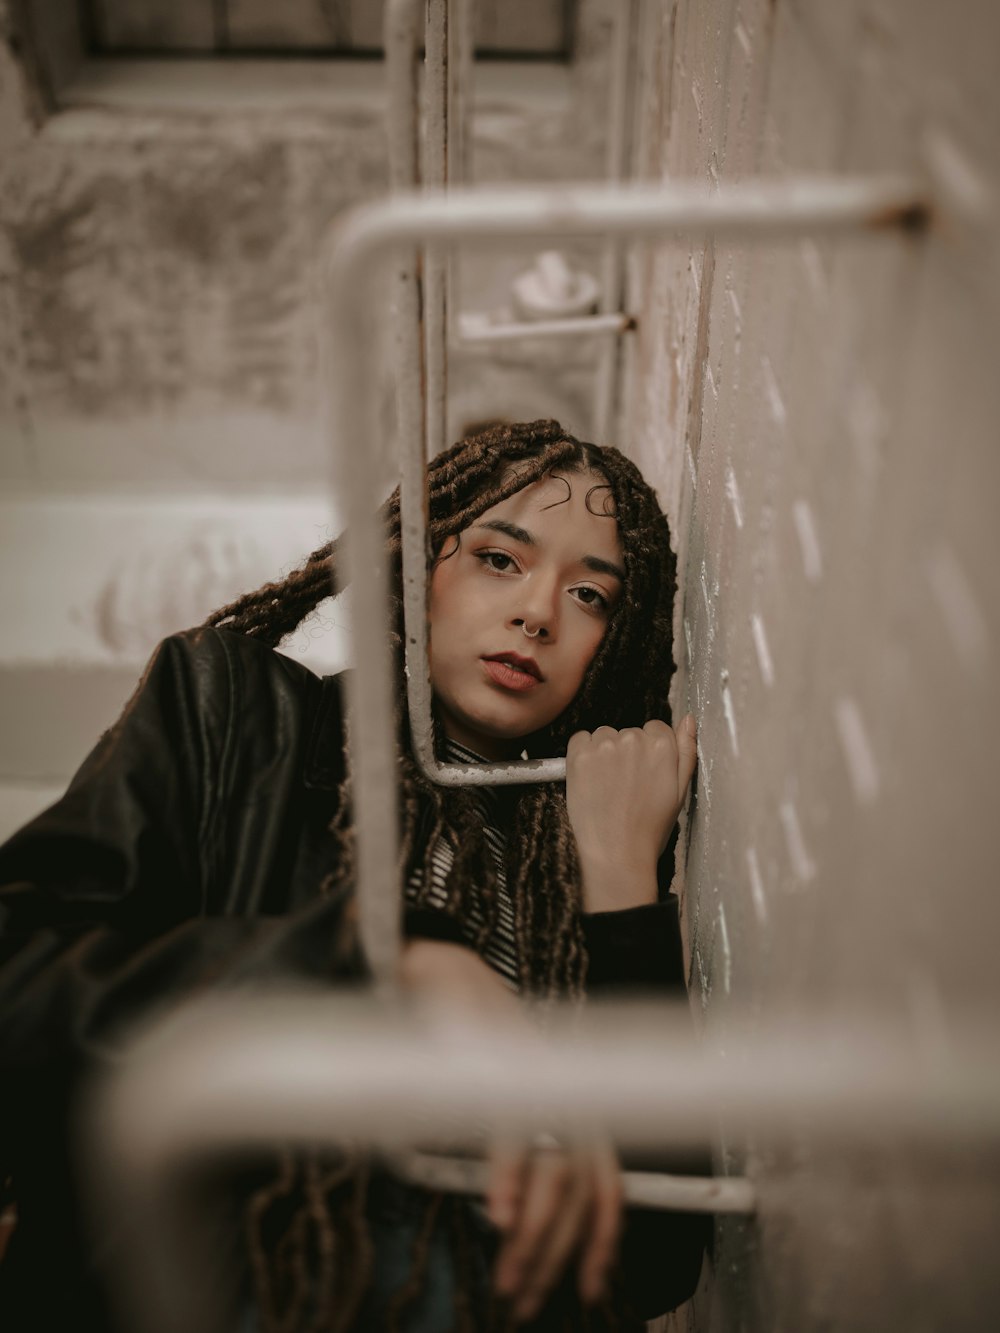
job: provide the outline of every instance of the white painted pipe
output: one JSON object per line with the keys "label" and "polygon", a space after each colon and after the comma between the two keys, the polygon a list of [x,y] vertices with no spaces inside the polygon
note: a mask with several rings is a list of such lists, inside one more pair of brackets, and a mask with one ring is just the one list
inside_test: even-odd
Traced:
{"label": "white painted pipe", "polygon": [[[384,41],[387,99],[386,127],[390,186],[395,191],[412,191],[420,184],[418,47],[423,28],[424,0],[387,0],[384,17]],[[423,450],[422,326],[421,321],[422,296],[418,247],[416,243],[394,255],[393,312],[392,327],[398,438],[411,442],[418,439]]]}
{"label": "white painted pipe", "polygon": [[[174,1189],[198,1161],[280,1143],[303,1146],[358,1144],[403,1154],[430,1140],[469,1150],[500,1130],[532,1138],[541,1130],[569,1144],[593,1131],[608,1135],[621,1147],[669,1149],[705,1145],[720,1120],[729,1135],[764,1146],[782,1145],[807,1128],[812,1142],[897,1152],[900,1143],[992,1151],[1000,1141],[1000,1033],[978,1010],[956,1014],[947,1045],[869,1012],[828,1022],[799,1015],[761,1027],[729,1026],[724,1054],[694,1041],[686,1005],[608,1006],[550,1016],[551,1034],[462,1022],[431,1028],[406,1008],[316,991],[291,995],[243,993],[189,1004],[142,1036],[91,1099],[84,1122],[81,1159],[101,1216],[116,1222],[121,1281],[131,1284],[134,1325],[151,1333],[194,1333],[206,1328],[200,1285],[180,1261],[195,1223]],[[655,1183],[644,1174],[627,1186],[633,1203],[706,1208],[713,1185],[730,1206],[754,1204],[751,1182],[689,1181],[678,1192],[667,1177]]]}
{"label": "white painted pipe", "polygon": [[[747,1214],[755,1211],[756,1195],[752,1182],[744,1177],[704,1177],[648,1172],[624,1171],[622,1175],[623,1199],[630,1205],[659,1209],[732,1214]],[[412,1184],[428,1189],[482,1196],[486,1191],[488,1170],[482,1159],[417,1152],[394,1154],[390,1159],[393,1169]]]}
{"label": "white painted pipe", "polygon": [[[471,159],[474,73],[475,61],[472,0],[449,0],[448,19],[448,43],[447,174],[450,187],[471,183]],[[461,308],[460,265],[459,257],[453,250],[448,254],[445,296],[449,336],[455,320],[455,315]]]}
{"label": "white painted pipe", "polygon": [[[619,0],[616,12],[610,79],[608,125],[605,161],[605,179],[610,184],[619,184],[626,179],[630,149],[628,112],[633,88],[633,40],[635,21],[636,0]],[[609,341],[601,348],[598,368],[594,383],[594,438],[602,443],[611,443],[614,429],[621,350],[619,341]],[[600,313],[620,312],[624,299],[624,248],[621,239],[612,238],[605,243],[602,256],[600,282]]]}
{"label": "white painted pipe", "polygon": [[[385,540],[375,518],[377,502],[365,454],[372,378],[368,352],[358,336],[378,265],[397,249],[422,242],[495,244],[509,238],[600,235],[665,237],[696,234],[765,241],[817,233],[878,233],[918,224],[927,213],[921,182],[889,175],[864,178],[810,178],[745,182],[711,188],[702,183],[678,182],[656,187],[472,188],[392,198],[355,208],[337,218],[326,242],[325,291],[331,421],[340,496],[353,518],[345,537],[348,573],[356,589],[356,653],[364,668],[351,674],[347,689],[354,782],[362,941],[379,984],[392,986],[398,952],[399,918],[392,676],[389,661],[386,614]],[[403,563],[409,717],[415,757],[430,778],[443,785],[495,784],[563,780],[566,762],[558,758],[502,765],[462,766],[438,763],[433,752],[430,685],[427,666],[425,500],[424,450],[420,435],[402,439]]]}
{"label": "white painted pipe", "polygon": [[955,1016],[946,1046],[874,1012],[830,1018],[798,1014],[754,1029],[733,1020],[722,1052],[695,1038],[687,1001],[599,1004],[550,1011],[547,1033],[456,1017],[447,1024],[426,1022],[409,1007],[318,990],[240,994],[191,1002],[139,1037],[110,1074],[94,1127],[127,1171],[161,1169],[181,1155],[230,1145],[354,1140],[385,1149],[409,1149],[430,1139],[461,1143],[506,1129],[533,1136],[542,1129],[564,1138],[598,1125],[621,1147],[665,1151],[705,1144],[719,1116],[729,1131],[765,1143],[785,1142],[792,1127],[808,1125],[811,1138],[832,1142],[906,1139],[958,1146],[1000,1142],[1000,1032],[974,1009]]}
{"label": "white painted pipe", "polygon": [[[429,243],[424,248],[423,307],[426,457],[433,458],[446,447],[447,359],[448,333],[447,280],[449,256],[439,244]],[[423,181],[428,188],[447,190],[449,182],[449,113],[452,101],[449,88],[449,44],[450,0],[427,0],[424,96],[425,116]]]}
{"label": "white painted pipe", "polygon": [[598,335],[620,334],[635,328],[635,319],[627,313],[607,313],[547,320],[505,322],[493,324],[475,321],[466,315],[460,316],[459,335],[455,341],[459,345],[488,344],[537,338],[574,338]]}

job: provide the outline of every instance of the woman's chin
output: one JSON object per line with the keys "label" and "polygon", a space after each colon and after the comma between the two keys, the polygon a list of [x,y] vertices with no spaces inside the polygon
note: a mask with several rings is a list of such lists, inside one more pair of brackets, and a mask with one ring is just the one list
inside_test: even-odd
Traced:
{"label": "woman's chin", "polygon": [[520,757],[527,739],[537,731],[537,727],[502,715],[498,716],[496,712],[461,712],[440,708],[441,720],[446,736],[487,758],[500,760]]}

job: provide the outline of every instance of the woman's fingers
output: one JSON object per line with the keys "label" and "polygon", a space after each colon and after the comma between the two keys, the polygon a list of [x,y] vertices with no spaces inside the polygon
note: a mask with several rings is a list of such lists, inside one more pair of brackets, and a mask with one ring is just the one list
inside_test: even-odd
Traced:
{"label": "woman's fingers", "polygon": [[610,1147],[594,1145],[570,1155],[556,1150],[532,1155],[525,1174],[518,1213],[501,1246],[494,1271],[497,1294],[510,1298],[515,1319],[528,1320],[537,1312],[575,1254],[580,1254],[579,1285],[582,1300],[592,1303],[601,1296],[616,1249],[620,1230],[622,1197],[617,1162]]}
{"label": "woman's fingers", "polygon": [[578,1170],[572,1173],[569,1183],[561,1196],[555,1213],[538,1236],[537,1243],[530,1255],[530,1265],[525,1271],[521,1292],[512,1310],[516,1319],[526,1320],[532,1318],[541,1307],[549,1293],[564,1272],[573,1254],[577,1251],[589,1218],[592,1195],[592,1184],[587,1173]]}
{"label": "woman's fingers", "polygon": [[495,1143],[490,1153],[486,1194],[487,1213],[491,1222],[502,1233],[508,1232],[514,1225],[520,1212],[529,1160],[529,1154],[522,1144],[502,1140]]}
{"label": "woman's fingers", "polygon": [[526,1318],[543,1300],[548,1288],[567,1259],[578,1237],[580,1224],[579,1183],[569,1158],[563,1152],[547,1150],[532,1157],[518,1217],[500,1249],[495,1268],[495,1286],[499,1295],[511,1298],[516,1318]]}
{"label": "woman's fingers", "polygon": [[608,1273],[616,1255],[622,1224],[623,1191],[617,1157],[609,1145],[594,1150],[592,1205],[589,1229],[584,1239],[579,1266],[579,1290],[584,1304],[595,1303],[604,1293]]}

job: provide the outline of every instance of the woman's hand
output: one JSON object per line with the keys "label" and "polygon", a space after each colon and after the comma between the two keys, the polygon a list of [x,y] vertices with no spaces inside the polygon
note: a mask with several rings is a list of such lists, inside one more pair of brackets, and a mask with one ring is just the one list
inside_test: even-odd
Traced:
{"label": "woman's hand", "polygon": [[[601,1298],[621,1228],[622,1196],[617,1159],[608,1143],[592,1132],[567,1136],[565,1145],[532,1146],[508,1138],[495,1141],[488,1152],[487,1211],[502,1236],[494,1276],[496,1292],[510,1301],[514,1319],[524,1320],[536,1313],[570,1262],[577,1260],[580,1297],[588,1303]],[[519,999],[481,958],[461,945],[417,938],[404,944],[399,977],[431,1021],[453,1022],[456,1015],[526,1034],[541,1047],[544,1039],[530,1022]]]}
{"label": "woman's hand", "polygon": [[585,912],[619,910],[656,901],[656,864],[666,845],[687,793],[697,755],[695,719],[689,715],[675,728],[659,720],[619,731],[607,726],[572,736],[567,751],[567,811],[580,856]]}
{"label": "woman's hand", "polygon": [[513,1143],[495,1145],[490,1155],[487,1213],[503,1236],[493,1275],[496,1294],[509,1299],[514,1320],[528,1320],[536,1314],[569,1262],[576,1258],[579,1294],[584,1304],[592,1304],[604,1295],[609,1268],[614,1260],[622,1224],[622,1190],[616,1154],[607,1142],[591,1137],[572,1146],[546,1145],[529,1152]]}

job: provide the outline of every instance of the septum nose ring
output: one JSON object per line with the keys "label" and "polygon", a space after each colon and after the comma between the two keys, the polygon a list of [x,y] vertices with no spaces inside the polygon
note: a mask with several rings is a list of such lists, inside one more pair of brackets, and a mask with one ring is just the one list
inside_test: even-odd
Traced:
{"label": "septum nose ring", "polygon": [[524,623],[522,621],[522,630],[526,638],[532,639],[537,638],[541,631],[541,626],[533,632],[528,631]]}

